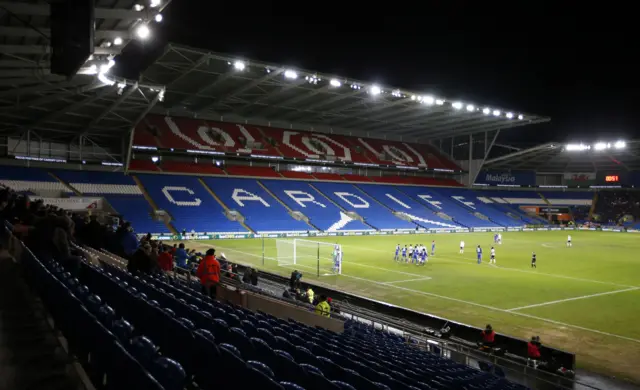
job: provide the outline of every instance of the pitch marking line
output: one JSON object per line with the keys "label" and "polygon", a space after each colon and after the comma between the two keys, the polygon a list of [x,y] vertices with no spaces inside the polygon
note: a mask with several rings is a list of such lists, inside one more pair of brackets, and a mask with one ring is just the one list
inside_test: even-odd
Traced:
{"label": "pitch marking line", "polygon": [[634,288],[630,288],[599,293],[570,298],[534,304],[505,310],[509,312],[519,310],[550,305],[572,301],[580,300],[595,297],[615,294],[632,291],[639,290],[640,288],[636,287],[632,287]]}
{"label": "pitch marking line", "polygon": [[421,277],[423,278],[419,278],[403,280],[387,282],[383,282],[383,284],[388,285],[394,284],[397,283],[403,283],[417,281],[421,281],[433,279],[430,277]]}
{"label": "pitch marking line", "polygon": [[[540,275],[550,277],[571,280],[595,283],[626,288],[635,288],[640,286],[635,286],[589,279],[541,272],[531,271],[516,268],[506,267],[495,265],[495,268],[507,271],[517,272]],[[439,262],[456,263],[477,266],[476,258],[469,258],[469,261],[457,260],[446,255],[437,255],[429,258],[435,263]],[[364,247],[360,247],[352,245],[341,245],[348,247],[361,250],[379,252],[388,252],[382,250]],[[484,261],[481,265],[485,265]]]}
{"label": "pitch marking line", "polygon": [[[434,297],[457,302],[500,312],[538,320],[565,327],[572,328],[617,338],[638,343],[640,343],[640,339],[636,339],[629,337],[593,329],[536,316],[515,311],[510,311],[495,307],[445,296],[407,288],[399,286],[385,284],[381,282],[349,275],[342,274],[340,276],[364,281],[370,283],[401,290],[421,295]],[[231,248],[226,248],[226,250],[230,250],[251,256],[258,257],[263,257],[260,255],[244,252]],[[306,266],[283,266],[289,268],[307,268],[315,270],[315,268]],[[264,257],[271,260],[275,260],[273,257]],[[208,246],[213,247],[213,245],[209,245]]]}

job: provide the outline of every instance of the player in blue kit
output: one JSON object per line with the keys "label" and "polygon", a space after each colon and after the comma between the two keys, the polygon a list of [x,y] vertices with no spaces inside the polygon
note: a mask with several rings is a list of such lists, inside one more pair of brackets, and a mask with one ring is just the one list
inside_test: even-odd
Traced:
{"label": "player in blue kit", "polygon": [[407,246],[405,245],[402,249],[402,258],[406,263],[407,251]]}
{"label": "player in blue kit", "polygon": [[480,245],[478,245],[476,250],[477,256],[477,263],[480,264],[481,264],[482,260],[482,249]]}
{"label": "player in blue kit", "polygon": [[412,262],[412,263],[416,264],[417,262],[418,256],[420,252],[420,246],[418,245],[417,244],[413,253]]}
{"label": "player in blue kit", "polygon": [[394,261],[398,261],[400,258],[400,244],[398,244],[395,249]]}
{"label": "player in blue kit", "polygon": [[435,252],[436,244],[435,245],[435,240],[433,240],[431,246],[431,256],[434,256]]}
{"label": "player in blue kit", "polygon": [[425,265],[425,264],[428,260],[428,254],[426,248],[422,248],[425,249],[422,251],[421,258],[421,265]]}
{"label": "player in blue kit", "polygon": [[498,233],[495,233],[494,236],[494,244],[497,244],[498,242]]}

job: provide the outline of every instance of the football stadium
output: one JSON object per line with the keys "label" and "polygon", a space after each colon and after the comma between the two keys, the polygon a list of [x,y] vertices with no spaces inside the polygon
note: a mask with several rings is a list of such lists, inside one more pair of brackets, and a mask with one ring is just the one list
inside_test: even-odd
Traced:
{"label": "football stadium", "polygon": [[[503,142],[501,136],[552,120],[521,107],[499,107],[355,79],[169,43],[136,80],[117,77],[112,70],[124,46],[152,34],[168,2],[95,1],[95,6],[70,8],[24,1],[3,2],[0,8],[0,84],[0,290],[0,383],[14,389],[310,389],[632,389],[639,382],[640,336],[638,311],[640,260],[640,141],[629,139],[587,139],[573,143],[543,142],[527,149]],[[67,13],[96,21],[88,54],[81,45],[68,46]]]}

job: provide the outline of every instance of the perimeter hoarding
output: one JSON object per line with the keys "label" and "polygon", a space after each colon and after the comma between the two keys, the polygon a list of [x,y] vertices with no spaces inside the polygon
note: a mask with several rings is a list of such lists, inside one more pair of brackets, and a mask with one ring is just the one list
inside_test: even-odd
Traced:
{"label": "perimeter hoarding", "polygon": [[505,185],[528,186],[534,186],[536,183],[536,176],[534,171],[504,171],[486,170],[480,172],[477,177],[475,183],[485,185]]}

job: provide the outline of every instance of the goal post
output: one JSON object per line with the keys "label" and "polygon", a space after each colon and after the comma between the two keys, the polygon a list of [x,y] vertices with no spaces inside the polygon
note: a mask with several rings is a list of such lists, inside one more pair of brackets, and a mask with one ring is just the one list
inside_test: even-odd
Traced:
{"label": "goal post", "polygon": [[276,239],[277,261],[279,266],[289,267],[296,266],[302,270],[313,271],[319,276],[323,276],[341,274],[342,268],[342,249],[340,245],[330,243],[300,239]]}

